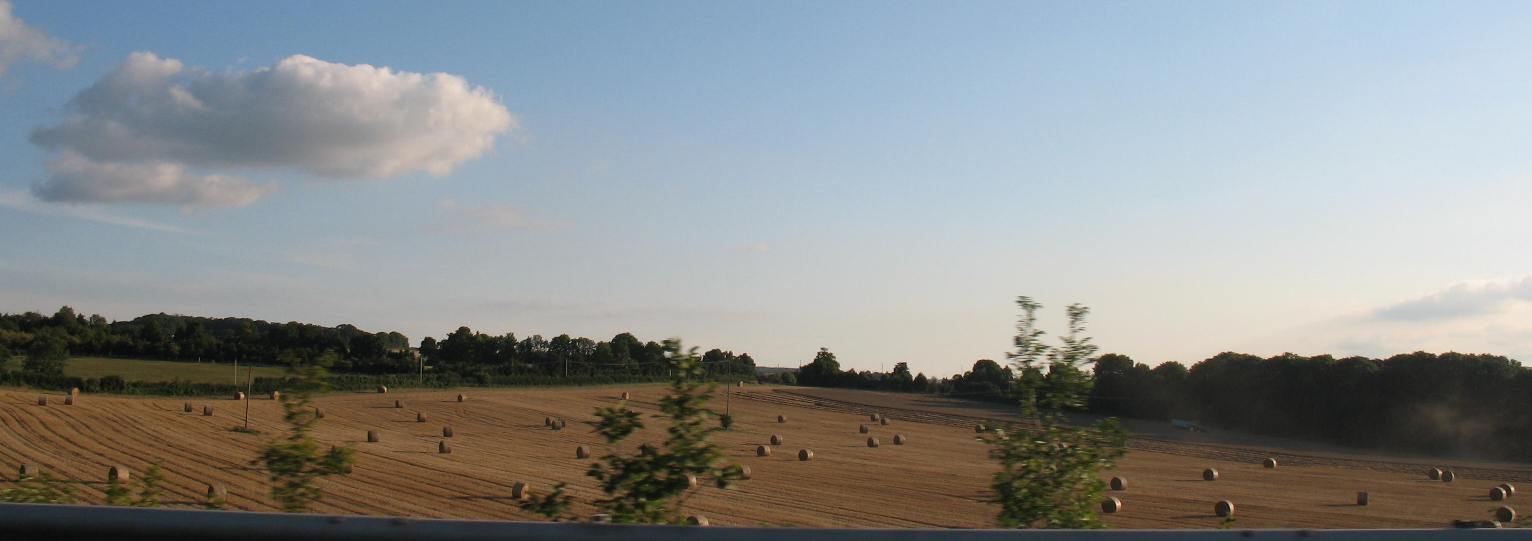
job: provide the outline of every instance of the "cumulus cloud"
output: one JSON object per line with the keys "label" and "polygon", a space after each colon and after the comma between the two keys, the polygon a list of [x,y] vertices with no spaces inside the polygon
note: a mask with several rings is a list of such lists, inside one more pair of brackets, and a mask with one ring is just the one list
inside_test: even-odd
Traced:
{"label": "cumulus cloud", "polygon": [[213,174],[205,175],[189,173],[183,164],[168,161],[102,162],[93,161],[73,151],[66,150],[49,163],[50,176],[48,181],[35,187],[34,192],[39,198],[49,201],[127,201],[176,204],[187,206],[203,205],[220,206],[244,206],[275,190],[277,185],[270,183],[259,184],[240,177]]}
{"label": "cumulus cloud", "polygon": [[74,66],[78,60],[79,47],[49,36],[42,32],[25,24],[22,20],[14,15],[11,3],[7,0],[0,0],[0,76],[4,75],[12,65],[21,62],[33,62],[52,66],[59,69],[66,69]]}
{"label": "cumulus cloud", "polygon": [[1408,321],[1443,320],[1488,314],[1502,311],[1514,303],[1532,301],[1532,275],[1506,280],[1457,283],[1447,288],[1424,296],[1380,308],[1372,313],[1375,318],[1383,320]]}
{"label": "cumulus cloud", "polygon": [[52,201],[169,203],[187,206],[242,206],[268,194],[276,187],[248,180],[243,174],[260,170],[283,170],[336,179],[382,179],[417,172],[444,177],[460,164],[488,152],[498,135],[515,127],[514,118],[489,90],[471,85],[462,77],[445,73],[421,74],[365,65],[343,65],[296,54],[261,69],[215,73],[185,66],[179,61],[140,51],[69,101],[69,115],[58,124],[35,129],[31,141],[55,153],[47,179],[33,187],[38,197]]}

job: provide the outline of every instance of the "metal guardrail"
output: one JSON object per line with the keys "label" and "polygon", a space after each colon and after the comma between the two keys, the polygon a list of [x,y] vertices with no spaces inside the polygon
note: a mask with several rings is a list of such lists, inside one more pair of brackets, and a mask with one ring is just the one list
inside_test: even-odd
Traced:
{"label": "metal guardrail", "polygon": [[1032,541],[1058,539],[1072,541],[1107,540],[1140,541],[1265,539],[1369,541],[1395,540],[1410,541],[1532,539],[1532,530],[1506,529],[1382,530],[1027,530],[851,530],[829,529],[690,527],[425,519],[387,517],[345,516],[35,504],[0,504],[0,539],[88,540],[109,539],[116,541],[190,539],[201,541],[248,540],[421,541],[544,541],[626,541],[677,540],[710,541],[994,541],[1012,539]]}

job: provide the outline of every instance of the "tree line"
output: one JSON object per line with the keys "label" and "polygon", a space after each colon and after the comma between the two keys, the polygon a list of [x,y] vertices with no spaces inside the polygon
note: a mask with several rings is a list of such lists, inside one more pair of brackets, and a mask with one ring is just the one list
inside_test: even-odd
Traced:
{"label": "tree line", "polygon": [[[39,313],[0,314],[0,359],[25,355],[23,374],[0,375],[1,382],[43,382],[41,376],[61,377],[68,356],[126,357],[178,361],[208,361],[274,364],[287,355],[309,360],[333,353],[332,375],[342,384],[367,385],[369,381],[441,385],[547,384],[558,381],[593,382],[664,380],[669,371],[664,345],[623,332],[604,342],[565,334],[548,339],[538,334],[518,339],[514,333],[491,335],[461,327],[442,338],[424,337],[418,350],[411,349],[409,338],[398,332],[367,332],[348,324],[331,327],[294,322],[278,323],[242,318],[214,318],[162,314],[143,315],[128,321],[109,322],[100,315],[84,316],[65,306],[49,317]],[[749,355],[714,348],[700,357],[704,375],[710,379],[755,378],[755,360]]]}
{"label": "tree line", "polygon": [[[1532,369],[1500,355],[1414,352],[1384,358],[1283,355],[1268,358],[1226,351],[1190,366],[1170,361],[1151,367],[1124,355],[1108,353],[1094,358],[1089,396],[1082,410],[1101,415],[1161,420],[1188,419],[1205,426],[1276,436],[1321,440],[1351,446],[1395,449],[1438,454],[1454,453],[1501,459],[1532,460],[1532,401]],[[928,393],[1009,403],[1016,401],[1017,374],[991,359],[978,360],[969,371],[946,378],[908,377],[908,368],[896,367],[895,372],[840,371],[833,354],[824,349],[799,369],[797,384]]]}

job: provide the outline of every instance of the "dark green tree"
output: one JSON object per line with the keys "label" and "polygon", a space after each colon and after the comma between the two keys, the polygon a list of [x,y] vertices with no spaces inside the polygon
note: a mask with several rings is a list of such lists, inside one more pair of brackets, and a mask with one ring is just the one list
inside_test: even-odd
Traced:
{"label": "dark green tree", "polygon": [[57,375],[62,375],[69,355],[66,339],[52,332],[37,335],[28,348],[23,367],[24,371],[40,374]]}

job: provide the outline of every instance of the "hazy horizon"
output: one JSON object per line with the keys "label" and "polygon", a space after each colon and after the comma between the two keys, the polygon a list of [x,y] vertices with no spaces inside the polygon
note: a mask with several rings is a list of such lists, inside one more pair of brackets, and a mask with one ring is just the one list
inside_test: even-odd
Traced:
{"label": "hazy horizon", "polygon": [[1532,255],[1515,249],[1532,226],[1526,145],[1532,100],[1532,5],[1512,3],[1177,4],[901,3],[430,4],[154,2],[0,1],[0,303],[0,312],[52,312],[62,305],[120,320],[157,312],[316,323],[439,337],[462,325],[490,334],[679,337],[691,345],[751,353],[762,366],[798,366],[828,346],[848,369],[888,369],[898,361],[931,375],[959,373],[979,358],[1005,359],[1021,294],[1043,302],[1046,329],[1059,333],[1065,304],[1091,306],[1091,333],[1103,349],[1147,363],[1198,361],[1222,351],[1382,356],[1417,350],[1532,355]]}

